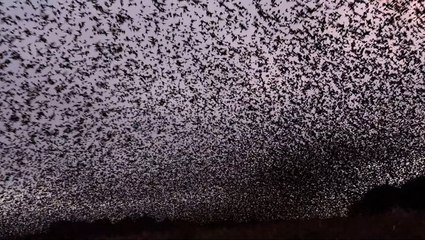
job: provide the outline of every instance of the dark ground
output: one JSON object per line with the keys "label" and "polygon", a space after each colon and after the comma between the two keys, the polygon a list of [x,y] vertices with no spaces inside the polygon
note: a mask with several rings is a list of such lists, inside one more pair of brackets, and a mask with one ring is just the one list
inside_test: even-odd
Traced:
{"label": "dark ground", "polygon": [[191,222],[166,221],[158,222],[151,218],[147,217],[135,219],[127,218],[113,224],[107,219],[90,222],[55,222],[44,233],[22,237],[18,240],[34,239],[39,240],[74,239],[78,240],[87,239],[103,239],[108,240],[129,239],[425,239],[425,175],[405,182],[401,187],[390,186],[386,184],[369,190],[360,200],[349,206],[348,217],[342,218],[299,220],[291,220],[275,222],[258,222],[244,223],[220,222],[213,224],[202,225]]}
{"label": "dark ground", "polygon": [[372,216],[358,216],[346,218],[342,218],[303,220],[298,220],[264,223],[247,223],[241,224],[221,223],[206,225],[198,225],[193,223],[177,222],[167,222],[157,223],[149,219],[135,221],[127,219],[113,225],[108,220],[101,220],[94,223],[72,223],[66,222],[53,224],[47,233],[29,236],[20,239],[112,239],[116,240],[121,239],[238,239],[360,239],[425,239],[425,213],[397,213],[395,214],[384,214]]}

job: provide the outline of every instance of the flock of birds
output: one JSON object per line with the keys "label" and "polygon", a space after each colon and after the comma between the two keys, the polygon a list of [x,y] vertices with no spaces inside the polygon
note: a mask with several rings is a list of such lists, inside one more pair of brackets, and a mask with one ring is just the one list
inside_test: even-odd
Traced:
{"label": "flock of birds", "polygon": [[0,1],[0,236],[39,230],[50,222],[60,220],[90,220],[106,217],[113,219],[144,214],[160,219],[183,219],[197,221],[233,220],[237,221],[336,216],[344,214],[349,204],[372,187],[386,182],[398,184],[425,172],[425,53],[424,6],[422,1],[376,0],[296,1],[148,0],[59,0]]}

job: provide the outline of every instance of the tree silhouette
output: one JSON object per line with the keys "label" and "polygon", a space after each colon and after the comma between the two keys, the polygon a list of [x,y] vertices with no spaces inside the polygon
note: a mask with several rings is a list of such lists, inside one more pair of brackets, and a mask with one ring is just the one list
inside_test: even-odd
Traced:
{"label": "tree silhouette", "polygon": [[379,186],[370,190],[363,196],[361,200],[353,204],[349,209],[349,216],[363,215],[380,214],[387,212],[389,212],[393,209],[399,207],[401,197],[401,193],[399,188],[388,185],[382,185],[384,186]]}
{"label": "tree silhouette", "polygon": [[420,212],[425,211],[425,176],[422,176],[408,181],[399,188],[387,184],[373,188],[364,195],[361,199],[350,206],[348,216],[369,215],[388,213],[392,212],[394,209],[398,208],[408,212]]}
{"label": "tree silhouette", "polygon": [[405,210],[423,211],[425,210],[425,176],[422,176],[415,179],[409,181],[404,184],[401,188],[401,202],[400,204]]}

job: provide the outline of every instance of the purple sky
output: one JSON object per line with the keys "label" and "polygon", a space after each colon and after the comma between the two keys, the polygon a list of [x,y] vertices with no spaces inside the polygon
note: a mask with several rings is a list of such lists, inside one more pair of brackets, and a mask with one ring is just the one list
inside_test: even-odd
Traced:
{"label": "purple sky", "polygon": [[11,227],[16,219],[27,219],[37,227],[42,219],[95,218],[103,216],[115,218],[134,212],[162,218],[195,218],[203,215],[205,220],[224,218],[244,220],[253,215],[265,219],[344,215],[347,205],[372,186],[387,182],[398,184],[424,171],[425,110],[424,53],[423,6],[417,1],[402,1],[399,5],[392,1],[346,1],[266,1],[220,2],[216,1],[168,1],[156,4],[150,1],[124,1],[59,1],[3,1],[0,9],[0,160],[0,211],[0,224]]}

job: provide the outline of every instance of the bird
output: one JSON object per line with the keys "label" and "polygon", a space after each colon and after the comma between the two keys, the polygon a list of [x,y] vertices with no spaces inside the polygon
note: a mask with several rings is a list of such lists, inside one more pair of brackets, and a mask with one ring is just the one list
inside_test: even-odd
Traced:
{"label": "bird", "polygon": [[202,221],[230,219],[245,220],[255,216],[260,220],[337,216],[344,213],[347,202],[356,200],[357,193],[388,180],[397,181],[410,178],[422,169],[424,124],[423,97],[423,71],[421,10],[419,0],[405,5],[373,3],[361,0],[340,0],[330,3],[319,0],[308,2],[251,1],[243,2],[178,0],[126,1],[122,0],[90,1],[73,0],[50,2],[21,1],[0,2],[0,134],[1,177],[0,190],[1,207],[0,237],[27,231],[36,231],[59,219],[95,220],[102,217],[118,219],[131,215],[149,214],[153,217]]}

